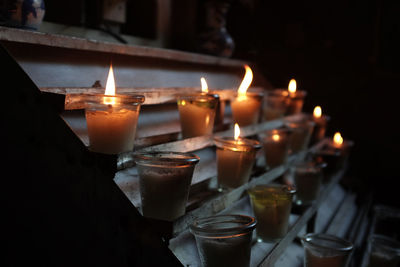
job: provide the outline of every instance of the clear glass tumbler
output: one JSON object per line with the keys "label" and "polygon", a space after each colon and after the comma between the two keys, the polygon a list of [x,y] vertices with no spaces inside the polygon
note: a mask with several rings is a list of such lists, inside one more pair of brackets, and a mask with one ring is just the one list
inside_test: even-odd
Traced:
{"label": "clear glass tumbler", "polygon": [[347,267],[351,254],[353,250],[353,244],[350,242],[335,236],[327,234],[310,233],[305,236],[301,238],[305,253],[304,262],[304,267]]}
{"label": "clear glass tumbler", "polygon": [[383,235],[373,234],[370,239],[370,243],[369,260],[368,267],[397,267],[400,262],[400,242],[392,238]]}
{"label": "clear glass tumbler", "polygon": [[287,96],[284,95],[273,91],[267,91],[265,94],[264,98],[263,115],[263,120],[265,121],[269,121],[277,119],[284,117],[287,107]]}
{"label": "clear glass tumbler", "polygon": [[267,168],[270,169],[285,164],[287,160],[290,142],[291,140],[291,130],[287,128],[276,129],[270,130],[260,133],[260,137],[262,144],[264,152],[266,164]]}
{"label": "clear glass tumbler", "polygon": [[137,165],[139,176],[139,181],[143,216],[161,220],[171,221],[183,215],[184,215],[190,187],[195,166],[199,161],[199,157],[190,153],[168,152],[138,152],[134,154],[134,159]]}
{"label": "clear glass tumbler", "polygon": [[180,118],[180,122],[182,133],[182,138],[188,138],[205,135],[211,135],[213,131],[215,117],[219,99],[216,95],[203,93],[196,94],[191,94],[179,96],[177,101]]}
{"label": "clear glass tumbler", "polygon": [[298,205],[308,205],[312,203],[319,195],[320,190],[323,178],[323,168],[325,165],[320,164],[310,161],[304,162],[299,162],[292,165],[289,169],[289,173],[288,177],[295,186],[297,191],[296,192],[295,203]]}
{"label": "clear glass tumbler", "polygon": [[262,147],[258,141],[249,139],[241,138],[237,140],[227,137],[215,137],[214,141],[217,147],[216,153],[217,155],[217,176],[219,188],[220,191],[225,189],[236,188],[248,182],[256,157],[256,152]]}
{"label": "clear glass tumbler", "polygon": [[82,101],[85,102],[85,114],[88,132],[89,142],[89,149],[95,152],[107,154],[117,154],[133,150],[137,124],[140,110],[140,106],[144,101],[144,96],[138,95],[121,95],[109,96],[99,94],[97,95],[91,95],[90,94],[82,96]]}
{"label": "clear glass tumbler", "polygon": [[248,189],[248,194],[249,194],[254,214],[258,222],[258,225],[256,230],[258,242],[274,242],[278,241],[286,235],[288,228],[290,215],[292,204],[292,197],[296,190],[291,186],[275,184],[271,184],[267,185],[258,185]]}
{"label": "clear glass tumbler", "polygon": [[290,153],[296,153],[304,150],[308,147],[315,123],[311,121],[307,120],[286,119],[285,124],[286,126],[292,130],[290,149]]}
{"label": "clear glass tumbler", "polygon": [[240,215],[221,215],[198,219],[191,225],[190,230],[195,237],[198,250],[202,266],[207,267],[219,267],[223,266],[238,267],[246,267],[250,265],[251,248],[252,234],[257,224],[256,219],[250,216]]}

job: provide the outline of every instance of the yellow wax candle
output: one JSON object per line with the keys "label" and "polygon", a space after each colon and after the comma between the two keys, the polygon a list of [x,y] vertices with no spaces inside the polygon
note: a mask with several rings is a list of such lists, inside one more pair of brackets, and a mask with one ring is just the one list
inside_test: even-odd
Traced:
{"label": "yellow wax candle", "polygon": [[131,96],[115,95],[115,82],[112,67],[110,67],[109,75],[107,80],[106,91],[105,95],[87,95],[88,103],[85,111],[89,140],[89,149],[96,152],[108,154],[116,154],[133,150],[136,129],[140,108],[140,104],[144,102],[144,97],[136,95]]}

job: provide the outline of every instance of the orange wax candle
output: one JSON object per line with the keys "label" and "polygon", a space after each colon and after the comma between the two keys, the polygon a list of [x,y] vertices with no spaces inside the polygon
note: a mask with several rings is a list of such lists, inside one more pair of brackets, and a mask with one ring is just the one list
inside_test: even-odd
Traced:
{"label": "orange wax candle", "polygon": [[214,140],[217,147],[217,177],[220,191],[226,188],[235,188],[241,186],[249,180],[254,163],[257,150],[261,148],[259,141],[243,138],[239,138],[240,130],[237,124],[235,126],[235,138],[223,137],[215,137]]}
{"label": "orange wax candle", "polygon": [[200,93],[198,94],[194,94],[186,95],[178,97],[178,108],[179,112],[182,135],[183,138],[188,138],[197,136],[208,135],[212,134],[213,130],[214,122],[218,100],[218,98],[211,94]]}
{"label": "orange wax candle", "polygon": [[144,96],[134,95],[135,96],[119,95],[115,95],[115,85],[111,66],[107,82],[106,95],[87,95],[87,106],[85,112],[89,138],[89,149],[95,152],[110,154],[116,154],[133,150],[136,129],[140,108],[140,104],[144,102]]}
{"label": "orange wax candle", "polygon": [[231,101],[231,105],[233,116],[234,122],[242,126],[245,126],[258,123],[263,99],[263,94],[259,93],[251,93],[247,91],[251,83],[253,78],[253,74],[249,66],[245,66],[246,71],[245,75],[236,95],[235,94]]}

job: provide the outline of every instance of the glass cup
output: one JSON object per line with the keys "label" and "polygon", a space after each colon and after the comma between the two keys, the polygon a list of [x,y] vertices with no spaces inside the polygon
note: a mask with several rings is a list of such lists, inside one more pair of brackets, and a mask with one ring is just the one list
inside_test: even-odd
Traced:
{"label": "glass cup", "polygon": [[288,128],[292,130],[290,149],[290,153],[296,153],[304,150],[307,149],[315,123],[311,121],[307,120],[286,119],[285,124]]}
{"label": "glass cup", "polygon": [[257,124],[259,121],[262,106],[263,94],[259,92],[246,92],[246,96],[242,96],[235,94],[231,100],[231,106],[233,118],[233,121],[241,127],[247,126],[248,125]]}
{"label": "glass cup", "polygon": [[88,132],[89,142],[89,149],[95,152],[107,154],[117,154],[133,150],[137,123],[140,110],[140,106],[144,101],[144,96],[138,95],[121,95],[109,96],[99,94],[97,95],[93,94],[83,95],[81,101],[85,103],[85,114]]}
{"label": "glass cup", "polygon": [[327,125],[330,119],[330,117],[325,115],[321,115],[321,117],[317,118],[316,119],[313,115],[311,119],[315,122],[315,124],[310,140],[310,145],[314,145],[324,139]]}
{"label": "glass cup", "polygon": [[277,93],[273,91],[267,91],[264,98],[263,115],[264,122],[265,121],[269,121],[277,119],[284,117],[287,107],[287,101],[286,103],[287,96]]}
{"label": "glass cup", "polygon": [[207,267],[236,266],[239,267],[245,267],[250,265],[252,233],[257,223],[254,217],[242,215],[221,215],[198,219],[191,225],[190,230],[195,237],[198,250],[202,266]]}
{"label": "glass cup", "polygon": [[277,167],[286,163],[288,155],[289,147],[291,139],[291,130],[287,128],[282,128],[276,129],[266,131],[260,134],[262,144],[264,151],[265,159],[267,168],[270,169]]}
{"label": "glass cup", "polygon": [[168,152],[138,152],[134,154],[134,159],[137,165],[139,176],[139,181],[143,216],[161,220],[172,221],[180,216],[184,215],[190,187],[195,166],[199,161],[199,157],[190,153]]}
{"label": "glass cup", "polygon": [[257,150],[261,148],[259,141],[244,138],[240,138],[237,140],[227,137],[215,137],[214,140],[217,148],[216,152],[217,158],[217,175],[219,190],[222,191],[225,189],[236,188],[246,183],[250,178],[252,169],[255,162]]}
{"label": "glass cup", "polygon": [[307,91],[298,90],[293,93],[292,93],[285,89],[276,89],[272,91],[273,94],[277,96],[281,96],[285,97],[286,106],[285,115],[292,115],[301,113],[306,95],[307,95]]}
{"label": "glass cup", "polygon": [[318,198],[323,178],[323,168],[325,165],[321,164],[317,164],[311,161],[301,162],[293,164],[289,169],[289,174],[287,178],[295,185],[297,191],[296,192],[295,203],[298,205],[307,205],[312,204],[312,202]]}
{"label": "glass cup", "polygon": [[400,242],[387,236],[374,234],[370,239],[370,243],[369,260],[368,267],[397,267],[400,262]]}
{"label": "glass cup", "polygon": [[351,253],[353,250],[353,244],[350,242],[335,236],[326,234],[321,234],[311,233],[301,238],[305,253],[304,262],[304,267],[346,267],[349,261]]}
{"label": "glass cup", "polygon": [[288,228],[290,215],[292,204],[292,197],[296,190],[291,186],[275,184],[271,184],[269,185],[257,185],[249,189],[248,190],[253,210],[258,222],[258,225],[256,230],[258,242],[274,242],[278,241],[286,235]]}
{"label": "glass cup", "polygon": [[182,133],[182,138],[188,138],[205,135],[211,135],[213,131],[214,122],[216,114],[216,110],[218,105],[219,99],[216,95],[203,93],[196,94],[191,94],[187,95],[179,96],[177,101],[180,118],[180,122]]}

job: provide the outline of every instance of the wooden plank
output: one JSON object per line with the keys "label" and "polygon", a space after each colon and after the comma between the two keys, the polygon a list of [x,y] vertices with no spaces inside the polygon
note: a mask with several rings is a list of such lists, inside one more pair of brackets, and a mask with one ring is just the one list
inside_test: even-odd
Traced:
{"label": "wooden plank", "polygon": [[111,53],[124,55],[163,59],[173,61],[178,61],[189,62],[199,64],[205,64],[217,66],[238,67],[243,67],[243,65],[248,63],[244,61],[223,58],[206,55],[166,49],[137,46],[103,42],[98,41],[47,33],[11,28],[0,26],[0,40],[38,45],[48,46],[61,48],[76,49],[87,51],[91,51]]}

